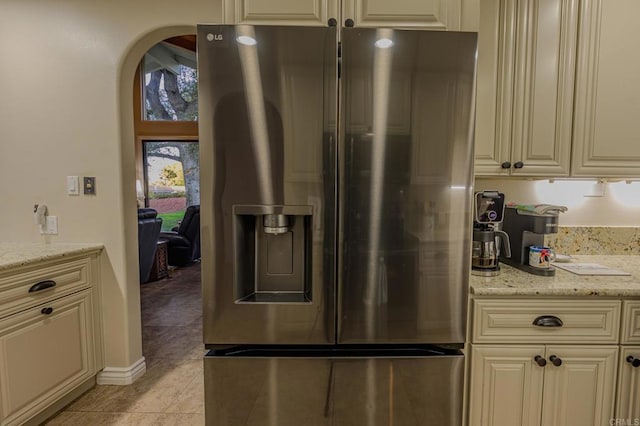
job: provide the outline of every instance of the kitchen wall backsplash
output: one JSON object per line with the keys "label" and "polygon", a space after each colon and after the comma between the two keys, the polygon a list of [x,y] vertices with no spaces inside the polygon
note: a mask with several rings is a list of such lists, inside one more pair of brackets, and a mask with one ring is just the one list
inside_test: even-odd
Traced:
{"label": "kitchen wall backsplash", "polygon": [[604,255],[640,255],[640,227],[584,227],[560,226],[557,234],[550,234],[545,237],[545,245],[553,247],[557,253],[567,254]]}

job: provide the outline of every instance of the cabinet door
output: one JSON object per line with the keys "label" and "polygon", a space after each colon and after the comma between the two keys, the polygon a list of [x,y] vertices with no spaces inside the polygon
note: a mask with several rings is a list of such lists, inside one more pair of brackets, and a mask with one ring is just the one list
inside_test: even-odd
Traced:
{"label": "cabinet door", "polygon": [[568,176],[570,164],[573,98],[577,24],[577,0],[551,0],[545,1],[523,0],[517,4],[511,1],[483,0],[480,17],[476,125],[475,165],[476,175]]}
{"label": "cabinet door", "polygon": [[[511,161],[513,164],[512,175],[568,176],[570,163],[573,101],[576,46],[578,0],[520,0],[517,21],[514,102]],[[517,169],[519,161],[525,165]]]}
{"label": "cabinet door", "polygon": [[457,0],[397,0],[393,1],[385,0],[343,0],[343,20],[352,19],[356,26],[367,27],[417,27],[440,30],[460,30],[463,17],[462,8],[465,3],[472,4],[480,0],[469,1]]}
{"label": "cabinet door", "polygon": [[474,345],[471,354],[470,402],[469,409],[469,426],[511,426],[515,425],[528,426],[539,426],[540,420],[544,367],[539,367],[534,360],[537,355],[544,356],[544,345],[530,346],[480,346]]}
{"label": "cabinet door", "polygon": [[618,384],[616,414],[615,418],[620,419],[640,419],[640,367],[634,367],[632,363],[635,359],[640,359],[640,346],[628,347],[623,346],[620,354]]}
{"label": "cabinet door", "polygon": [[[547,363],[544,381],[542,421],[542,426],[599,426],[609,424],[609,420],[613,417],[615,383],[618,346],[548,346],[546,352]],[[556,366],[551,362],[553,355],[561,359],[561,366]]]}
{"label": "cabinet door", "polygon": [[224,24],[276,25],[294,25],[317,26],[326,26],[330,18],[338,19],[339,4],[338,0],[224,0]]}
{"label": "cabinet door", "polygon": [[0,419],[3,423],[20,424],[55,401],[80,384],[91,377],[94,372],[94,351],[91,338],[92,314],[90,290],[84,290],[77,293],[5,318],[0,323]]}
{"label": "cabinet door", "polygon": [[[511,134],[511,126],[513,90],[516,19],[516,1],[482,0],[478,38],[478,48],[475,141],[475,176],[500,175],[509,175],[510,168]],[[502,163],[510,163],[504,168],[500,167]]]}
{"label": "cabinet door", "polygon": [[572,174],[576,176],[592,176],[603,177],[610,176],[629,177],[640,176],[640,121],[638,117],[640,106],[640,56],[636,54],[640,40],[640,27],[637,20],[640,15],[640,3],[636,0],[618,0],[614,1],[588,0],[582,3],[581,8],[576,85],[574,129],[572,163]]}

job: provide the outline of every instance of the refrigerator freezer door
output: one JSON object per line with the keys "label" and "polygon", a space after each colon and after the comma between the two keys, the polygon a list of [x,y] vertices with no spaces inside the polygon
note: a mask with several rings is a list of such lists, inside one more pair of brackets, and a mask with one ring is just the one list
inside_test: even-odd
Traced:
{"label": "refrigerator freezer door", "polygon": [[206,344],[277,343],[303,344],[335,342],[335,229],[337,85],[337,28],[225,26],[198,26],[198,40],[202,229],[202,266],[204,310],[204,339]]}
{"label": "refrigerator freezer door", "polygon": [[338,313],[338,343],[391,342],[455,343],[465,341],[465,316],[470,264],[470,228],[472,221],[473,121],[476,45],[476,34],[466,33],[345,28],[342,33],[341,136],[339,145],[340,171],[340,217]]}
{"label": "refrigerator freezer door", "polygon": [[396,425],[411,426],[459,426],[462,422],[463,369],[464,358],[460,356],[413,358],[318,358],[286,357],[204,357],[206,425],[249,426],[351,426],[357,425],[380,426]]}

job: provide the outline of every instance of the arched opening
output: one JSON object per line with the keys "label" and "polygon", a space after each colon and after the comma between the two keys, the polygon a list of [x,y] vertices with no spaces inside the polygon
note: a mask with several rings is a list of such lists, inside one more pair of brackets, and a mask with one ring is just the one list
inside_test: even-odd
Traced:
{"label": "arched opening", "polygon": [[[134,91],[139,73],[139,66],[148,51],[163,40],[196,33],[196,26],[174,26],[154,30],[137,41],[131,48],[122,63],[119,84],[119,96],[121,128],[122,188],[126,231],[126,258],[130,260],[127,265],[127,274],[130,298],[129,313],[129,328],[132,334],[133,345],[132,352],[137,351],[140,355],[149,358],[142,349],[143,323],[137,321],[142,315],[140,292],[141,288],[138,260],[138,226],[136,214],[141,187],[146,188],[143,180],[144,172],[142,165],[142,150],[144,141],[162,138],[170,140],[197,140],[197,122],[182,123],[172,129],[169,123],[165,121],[160,122],[154,133],[147,128],[139,129],[136,124],[137,105],[140,105],[139,91]],[[140,134],[145,134],[149,139],[140,138]],[[132,99],[134,92],[139,99]],[[147,336],[149,330],[145,330]]]}

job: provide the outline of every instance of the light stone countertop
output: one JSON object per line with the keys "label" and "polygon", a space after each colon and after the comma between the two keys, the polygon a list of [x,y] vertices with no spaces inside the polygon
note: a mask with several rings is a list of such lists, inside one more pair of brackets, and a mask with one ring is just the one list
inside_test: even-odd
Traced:
{"label": "light stone countertop", "polygon": [[556,268],[556,275],[551,277],[536,276],[501,263],[500,275],[493,277],[482,277],[471,275],[470,284],[470,293],[476,296],[595,296],[622,297],[640,297],[640,256],[636,255],[579,255],[574,257],[573,262],[588,263],[594,263],[631,273],[631,276],[581,276]]}
{"label": "light stone countertop", "polygon": [[18,267],[42,261],[55,259],[77,254],[102,250],[104,246],[102,244],[90,243],[6,243],[0,242],[0,271]]}

